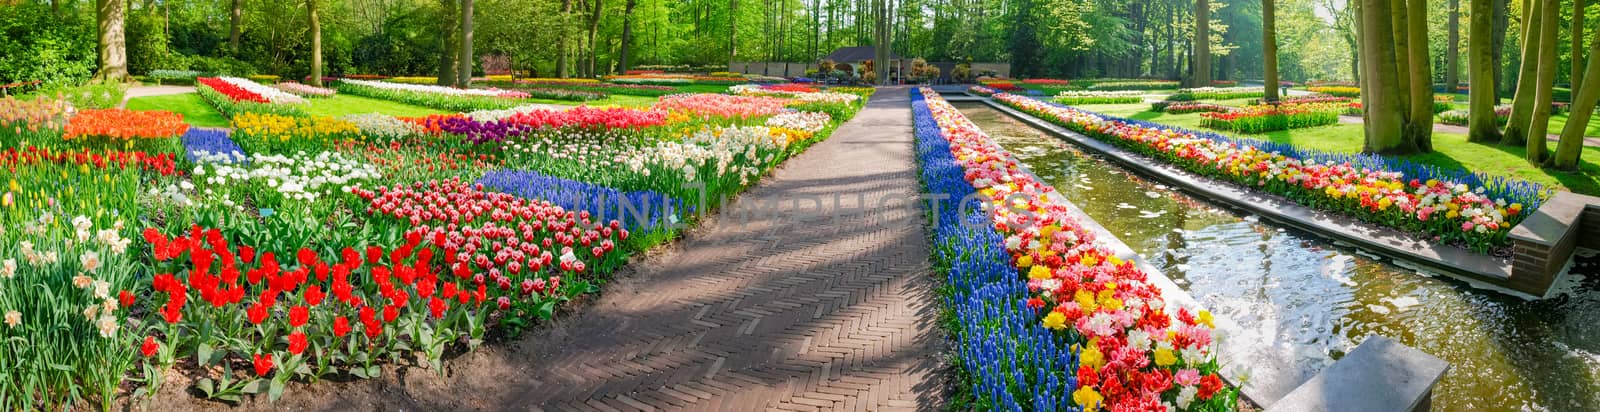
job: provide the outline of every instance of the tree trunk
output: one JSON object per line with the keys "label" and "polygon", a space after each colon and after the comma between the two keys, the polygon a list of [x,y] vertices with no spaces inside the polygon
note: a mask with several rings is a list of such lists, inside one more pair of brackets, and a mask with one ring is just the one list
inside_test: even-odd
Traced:
{"label": "tree trunk", "polygon": [[1536,29],[1542,22],[1544,0],[1532,0],[1523,3],[1532,5],[1531,9],[1526,7],[1522,27],[1522,42],[1519,72],[1508,124],[1505,129],[1502,144],[1519,145],[1526,142],[1527,130],[1534,108],[1534,99],[1537,92],[1535,85],[1539,66],[1540,41],[1542,37]]}
{"label": "tree trunk", "polygon": [[1390,154],[1401,154],[1414,152],[1416,148],[1406,140],[1403,131],[1406,109],[1401,102],[1401,98],[1407,91],[1401,88],[1395,48],[1395,38],[1390,0],[1361,0],[1361,36],[1364,77],[1362,95],[1366,114],[1364,118],[1365,134],[1364,151],[1369,153]]}
{"label": "tree trunk", "polygon": [[559,31],[557,37],[557,76],[560,78],[566,78],[570,77],[569,64],[569,26],[568,22],[572,7],[573,0],[563,0],[561,11]]}
{"label": "tree trunk", "polygon": [[1571,48],[1570,90],[1575,93],[1580,89],[1582,80],[1586,77],[1584,64],[1585,60],[1583,53],[1586,0],[1573,0],[1573,15],[1570,26]]}
{"label": "tree trunk", "polygon": [[1495,0],[1470,0],[1470,19],[1468,41],[1469,125],[1469,142],[1495,142],[1501,139],[1498,122],[1494,112],[1497,104],[1497,95],[1494,81],[1495,73],[1500,69],[1494,63],[1499,50],[1493,48],[1492,29],[1492,10]]}
{"label": "tree trunk", "polygon": [[230,23],[229,52],[234,55],[238,54],[240,43],[242,20],[242,4],[243,0],[232,0],[231,5]]}
{"label": "tree trunk", "polygon": [[585,71],[588,76],[594,76],[596,73],[596,58],[599,46],[596,41],[597,32],[603,9],[602,0],[594,0],[594,9],[589,21],[588,38],[589,52],[587,61],[585,67]]}
{"label": "tree trunk", "polygon": [[1265,92],[1264,98],[1266,102],[1275,103],[1279,101],[1279,86],[1277,54],[1277,47],[1275,33],[1275,0],[1262,0],[1263,24],[1263,43],[1264,61],[1263,72]]}
{"label": "tree trunk", "polygon": [[1409,135],[1411,95],[1410,59],[1409,50],[1408,9],[1407,4],[1408,0],[1385,0],[1390,8],[1391,27],[1393,31],[1393,48],[1396,58],[1397,79],[1399,87],[1396,91],[1400,99],[1402,122],[1406,124],[1407,135]]}
{"label": "tree trunk", "polygon": [[1538,66],[1536,79],[1534,105],[1526,136],[1527,160],[1536,165],[1541,165],[1549,161],[1547,138],[1548,126],[1553,97],[1553,89],[1558,63],[1557,39],[1559,19],[1560,0],[1543,0],[1540,10],[1541,23],[1538,27],[1539,43]]}
{"label": "tree trunk", "polygon": [[97,10],[99,65],[99,71],[94,78],[114,82],[120,82],[128,77],[125,41],[125,12],[126,6],[124,0],[98,0]]}
{"label": "tree trunk", "polygon": [[1504,91],[1508,90],[1505,84],[1504,65],[1505,39],[1509,25],[1508,16],[1509,0],[1491,0],[1493,23],[1493,31],[1491,48],[1493,52],[1494,83],[1492,87],[1494,91],[1494,104],[1498,105]]}
{"label": "tree trunk", "polygon": [[[1584,82],[1581,90],[1575,90],[1568,120],[1561,135],[1552,164],[1556,169],[1577,170],[1586,131],[1597,103],[1600,102],[1600,82]],[[1589,61],[1585,66],[1584,78],[1593,79],[1600,75],[1600,62],[1593,61],[1600,53],[1600,36],[1596,36],[1591,43],[1589,51]]]}
{"label": "tree trunk", "polygon": [[1407,53],[1409,57],[1408,72],[1400,75],[1409,75],[1410,113],[1407,122],[1407,139],[1421,152],[1432,152],[1431,141],[1434,117],[1433,108],[1432,71],[1429,53],[1427,33],[1427,0],[1391,0],[1406,2],[1408,22],[1404,32],[1408,38]]}
{"label": "tree trunk", "polygon": [[460,19],[461,44],[459,48],[460,56],[458,60],[456,87],[466,88],[470,84],[473,72],[474,54],[473,48],[474,44],[474,0],[461,0]]}
{"label": "tree trunk", "polygon": [[457,64],[459,43],[456,38],[458,27],[456,0],[440,0],[442,13],[439,37],[441,44],[437,84],[444,86],[454,85],[457,78]]}
{"label": "tree trunk", "polygon": [[1209,16],[1209,0],[1197,0],[1194,15],[1196,31],[1194,43],[1194,60],[1192,64],[1194,70],[1191,81],[1191,87],[1206,87],[1211,85],[1211,62]]}
{"label": "tree trunk", "polygon": [[306,4],[308,12],[308,21],[311,38],[312,57],[311,58],[310,83],[314,86],[322,87],[322,76],[323,72],[322,67],[322,39],[319,12],[317,0],[307,0]]}
{"label": "tree trunk", "polygon": [[1450,0],[1448,4],[1449,8],[1447,28],[1448,32],[1448,42],[1446,50],[1445,89],[1445,93],[1452,94],[1456,92],[1460,80],[1458,72],[1459,64],[1459,0]]}
{"label": "tree trunk", "polygon": [[620,57],[620,70],[625,73],[630,68],[630,57],[632,38],[632,17],[633,10],[636,4],[636,0],[627,0],[625,4],[625,10],[622,34]]}
{"label": "tree trunk", "polygon": [[729,0],[729,35],[728,40],[729,50],[728,57],[730,62],[736,58],[737,50],[737,12],[738,0]]}

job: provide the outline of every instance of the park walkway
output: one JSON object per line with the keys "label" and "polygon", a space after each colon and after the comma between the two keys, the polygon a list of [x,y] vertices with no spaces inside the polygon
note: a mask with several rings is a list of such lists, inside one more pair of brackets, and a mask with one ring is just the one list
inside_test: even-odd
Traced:
{"label": "park walkway", "polygon": [[[843,207],[855,207],[860,194],[873,206],[886,197],[904,198],[918,193],[907,88],[881,89],[859,116],[840,127],[830,138],[790,161],[667,252],[638,262],[640,272],[608,286],[597,304],[583,309],[561,339],[548,339],[547,355],[525,371],[533,382],[514,398],[501,403],[550,410],[755,410],[770,409],[905,410],[938,408],[942,404],[937,299],[932,286],[921,210],[916,202],[891,202],[887,207],[850,210],[838,221],[805,221],[748,213],[774,201],[792,211],[794,198],[821,197],[830,209],[838,193]],[[807,200],[799,208],[815,209]]]}
{"label": "park walkway", "polygon": [[152,86],[137,86],[130,88],[125,92],[123,100],[118,104],[117,108],[125,108],[129,100],[139,97],[170,95],[192,93],[197,90],[194,86],[156,85]]}

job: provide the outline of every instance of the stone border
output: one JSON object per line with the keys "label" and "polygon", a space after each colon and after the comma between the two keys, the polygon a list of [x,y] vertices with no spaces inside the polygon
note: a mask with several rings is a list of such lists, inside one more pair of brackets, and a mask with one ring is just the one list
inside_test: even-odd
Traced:
{"label": "stone border", "polygon": [[1392,228],[1377,227],[1347,216],[1316,211],[1277,196],[1247,190],[1237,185],[1197,175],[1163,162],[1154,161],[1108,143],[1079,134],[987,98],[982,102],[1023,122],[1114,161],[1132,171],[1157,178],[1185,191],[1236,209],[1270,219],[1275,222],[1333,240],[1353,244],[1360,248],[1398,261],[1413,262],[1471,284],[1487,286],[1496,291],[1526,299],[1544,298],[1548,290],[1531,291],[1512,289],[1511,260],[1477,253],[1456,247],[1432,243]]}
{"label": "stone border", "polygon": [[[1250,372],[1255,365],[1248,362],[1251,352],[1235,345],[1231,351],[1223,345],[1227,336],[1238,336],[1242,328],[1229,317],[1214,314],[1213,325],[1220,336],[1216,339],[1217,345],[1214,351],[1222,367],[1219,373],[1226,380],[1240,389],[1241,395],[1256,405],[1264,406],[1275,402],[1300,383],[1272,381],[1270,373],[1266,380]],[[1165,272],[1151,264],[1113,233],[1100,224],[1075,204],[1055,190],[1044,194],[1052,201],[1064,205],[1081,226],[1094,233],[1098,242],[1121,259],[1131,262],[1147,275],[1147,280],[1159,289],[1169,310],[1180,307],[1195,311],[1204,309],[1200,302],[1166,276]],[[1003,154],[1017,165],[1017,169],[1042,184],[1049,184],[1010,152],[1002,150]],[[972,103],[991,99],[967,97],[953,100],[946,98],[947,102]],[[1004,148],[985,133],[987,143]]]}

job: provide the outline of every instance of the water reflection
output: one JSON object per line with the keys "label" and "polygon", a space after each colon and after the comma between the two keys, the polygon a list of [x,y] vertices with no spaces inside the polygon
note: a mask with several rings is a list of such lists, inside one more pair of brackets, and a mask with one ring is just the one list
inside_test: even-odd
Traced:
{"label": "water reflection", "polygon": [[1046,181],[1215,312],[1230,317],[1246,330],[1240,338],[1269,341],[1274,364],[1288,365],[1288,374],[1307,378],[1355,347],[1361,337],[1373,334],[1385,335],[1450,362],[1453,367],[1435,390],[1434,405],[1440,410],[1600,410],[1600,275],[1600,257],[1580,257],[1572,273],[1558,284],[1559,296],[1541,301],[1523,301],[1453,280],[1424,275],[1303,233],[1219,208],[1128,172],[982,105],[967,103],[956,106]]}

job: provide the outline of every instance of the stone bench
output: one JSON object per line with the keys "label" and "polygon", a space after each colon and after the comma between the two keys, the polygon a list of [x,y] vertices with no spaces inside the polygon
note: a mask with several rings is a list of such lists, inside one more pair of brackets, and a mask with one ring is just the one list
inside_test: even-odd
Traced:
{"label": "stone bench", "polygon": [[1305,412],[1332,411],[1427,411],[1431,406],[1432,388],[1449,368],[1449,363],[1428,354],[1381,336],[1372,335],[1351,352],[1270,406],[1266,411]]}
{"label": "stone bench", "polygon": [[1518,225],[1512,228],[1509,236],[1513,243],[1514,256],[1509,286],[1521,291],[1542,296],[1569,260],[1577,247],[1600,249],[1600,198],[1567,192],[1559,192]]}

